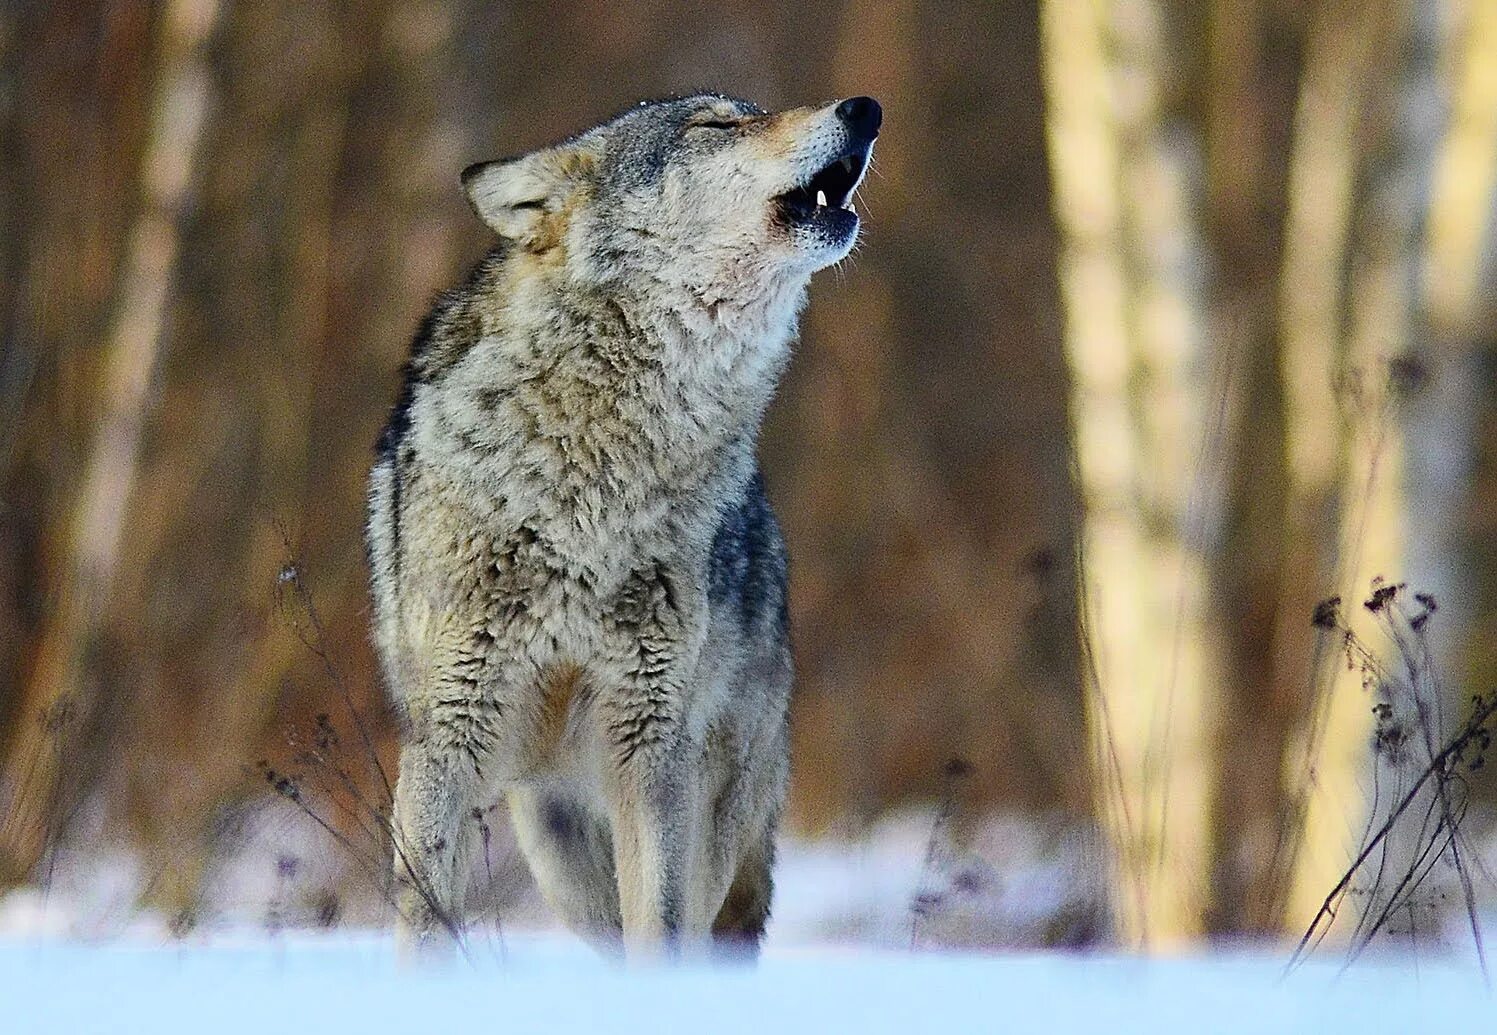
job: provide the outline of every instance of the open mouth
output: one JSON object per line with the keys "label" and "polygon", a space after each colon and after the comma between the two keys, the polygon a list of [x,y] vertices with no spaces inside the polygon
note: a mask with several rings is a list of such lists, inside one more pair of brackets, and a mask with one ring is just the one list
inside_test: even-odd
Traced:
{"label": "open mouth", "polygon": [[845,153],[817,171],[808,181],[775,198],[787,223],[800,224],[827,221],[835,223],[847,222],[851,227],[857,219],[850,200],[867,167],[871,150],[871,142],[855,142]]}

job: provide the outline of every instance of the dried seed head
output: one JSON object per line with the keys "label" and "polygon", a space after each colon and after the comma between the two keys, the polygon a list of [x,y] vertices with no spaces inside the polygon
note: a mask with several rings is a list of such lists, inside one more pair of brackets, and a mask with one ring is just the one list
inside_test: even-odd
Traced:
{"label": "dried seed head", "polygon": [[1324,629],[1335,629],[1339,622],[1341,599],[1338,595],[1316,603],[1312,615],[1312,626]]}

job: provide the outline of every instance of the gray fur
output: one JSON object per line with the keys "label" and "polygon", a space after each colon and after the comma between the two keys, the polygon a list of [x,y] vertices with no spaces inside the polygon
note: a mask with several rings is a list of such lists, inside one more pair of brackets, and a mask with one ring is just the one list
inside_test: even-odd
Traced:
{"label": "gray fur", "polygon": [[395,805],[403,940],[419,948],[450,936],[475,843],[474,808],[506,795],[519,842],[550,905],[571,927],[602,946],[652,952],[715,937],[756,946],[769,912],[773,840],[788,777],[787,709],[791,682],[784,546],[756,469],[757,428],[785,366],[810,274],[849,251],[857,223],[844,213],[796,221],[777,200],[859,142],[832,107],[767,115],[746,102],[707,96],[644,105],[552,149],[467,169],[463,181],[475,209],[502,242],[423,323],[370,480],[368,536],[377,645],[394,700],[408,720]]}

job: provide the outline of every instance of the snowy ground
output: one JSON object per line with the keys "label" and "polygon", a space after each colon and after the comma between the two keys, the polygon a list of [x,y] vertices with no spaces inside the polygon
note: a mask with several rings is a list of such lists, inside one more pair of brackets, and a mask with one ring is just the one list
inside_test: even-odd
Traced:
{"label": "snowy ground", "polygon": [[1097,863],[1086,843],[1061,830],[1041,834],[1017,821],[994,820],[962,854],[932,846],[930,813],[893,816],[857,842],[789,843],[778,868],[776,914],[759,966],[619,969],[552,928],[524,888],[507,893],[501,926],[490,919],[473,925],[467,957],[444,968],[402,968],[386,933],[364,925],[380,921],[349,903],[332,930],[298,931],[336,876],[337,862],[278,823],[271,838],[257,832],[208,877],[216,897],[185,937],[173,937],[166,921],[133,908],[143,875],[129,860],[63,859],[48,895],[24,891],[0,900],[0,1033],[150,1032],[154,1035],[287,1031],[743,1032],[1108,1032],[1395,1032],[1489,1030],[1494,1003],[1458,931],[1441,951],[1388,944],[1349,967],[1330,949],[1286,977],[1282,952],[1144,959],[1082,951],[1035,951],[1034,945],[1084,945],[1097,940]]}
{"label": "snowy ground", "polygon": [[809,949],[773,951],[756,967],[619,969],[554,936],[529,934],[474,952],[472,961],[439,971],[401,969],[386,937],[344,933],[196,946],[0,941],[0,989],[4,1031],[18,1033],[266,1033],[284,1031],[716,1032],[983,1032],[1316,1032],[1488,1031],[1493,1004],[1475,971],[1446,964],[1362,964],[1342,974],[1332,963],[1314,963],[1285,978],[1274,959],[1130,959],[1065,955],[983,956],[860,950]]}
{"label": "snowy ground", "polygon": [[[835,945],[907,949],[914,947],[1018,949],[1047,945],[1077,946],[1096,942],[1103,905],[1104,864],[1082,838],[1065,828],[1045,829],[1030,819],[996,817],[974,833],[971,844],[959,852],[931,834],[936,820],[928,808],[892,813],[857,840],[784,841],[777,860],[770,944],[780,948]],[[207,868],[202,901],[188,925],[194,935],[316,925],[334,895],[339,926],[386,927],[393,919],[386,901],[348,863],[349,855],[293,811],[273,810],[237,831],[230,850]],[[144,889],[164,882],[160,872],[128,855],[105,856],[82,848],[62,854],[50,871],[49,890],[23,889],[0,899],[0,935],[26,934],[98,941],[126,936],[166,938],[173,919],[140,910]],[[552,923],[505,828],[496,825],[489,861],[478,869],[469,909],[477,936],[550,928]]]}

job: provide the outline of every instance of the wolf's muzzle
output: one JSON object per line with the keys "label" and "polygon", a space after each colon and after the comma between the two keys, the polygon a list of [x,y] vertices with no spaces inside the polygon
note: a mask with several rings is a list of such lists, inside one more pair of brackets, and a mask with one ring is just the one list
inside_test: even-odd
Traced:
{"label": "wolf's muzzle", "polygon": [[853,195],[866,172],[882,119],[881,106],[872,97],[860,96],[840,102],[833,111],[844,131],[836,149],[822,165],[796,186],[775,198],[779,222],[788,227],[816,230],[822,242],[842,247],[848,246],[856,235],[859,220],[852,203]]}

